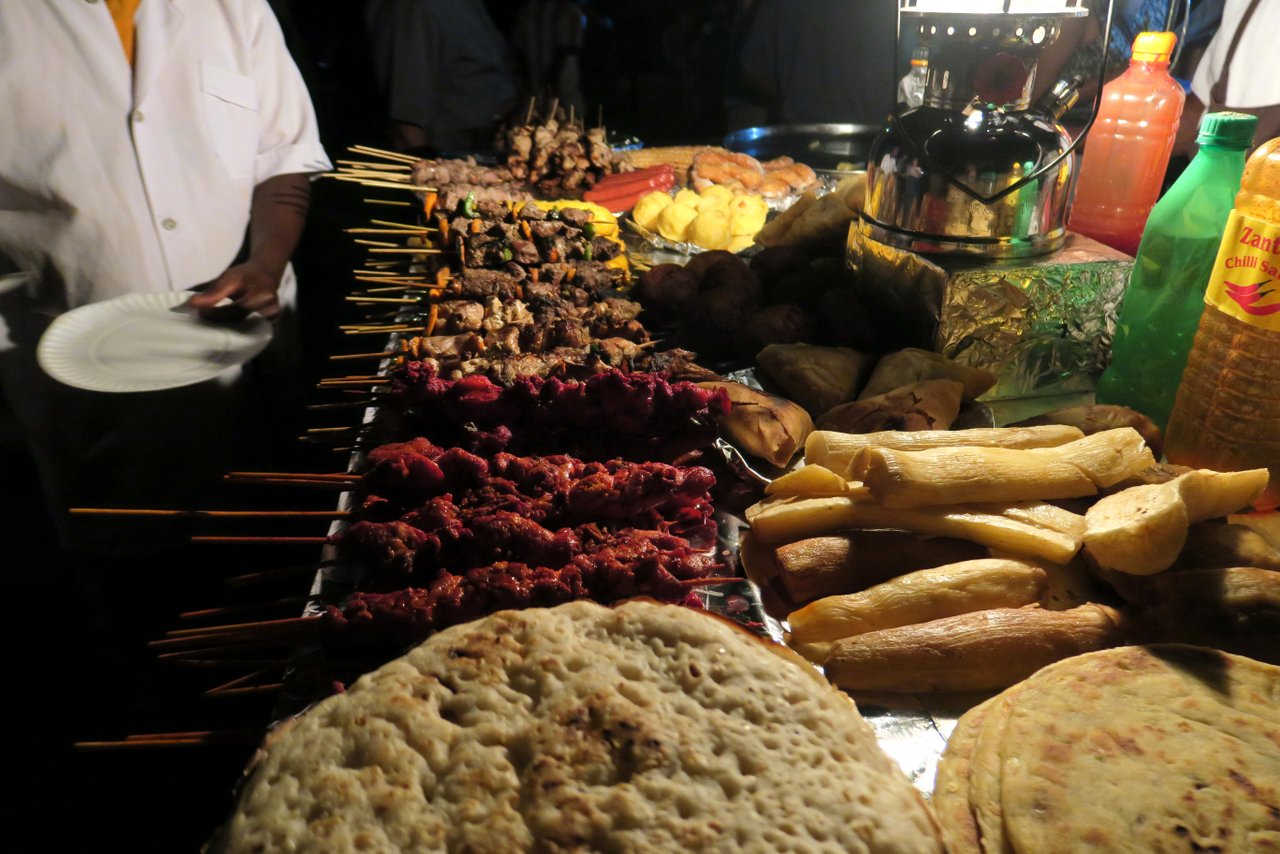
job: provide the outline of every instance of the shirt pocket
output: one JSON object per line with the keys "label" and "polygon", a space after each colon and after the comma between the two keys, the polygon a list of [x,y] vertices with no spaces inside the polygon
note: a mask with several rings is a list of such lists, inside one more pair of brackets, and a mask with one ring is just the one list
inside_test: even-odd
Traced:
{"label": "shirt pocket", "polygon": [[233,178],[253,178],[258,150],[259,134],[258,94],[255,83],[250,77],[201,61],[201,104],[210,138],[217,153],[224,166]]}

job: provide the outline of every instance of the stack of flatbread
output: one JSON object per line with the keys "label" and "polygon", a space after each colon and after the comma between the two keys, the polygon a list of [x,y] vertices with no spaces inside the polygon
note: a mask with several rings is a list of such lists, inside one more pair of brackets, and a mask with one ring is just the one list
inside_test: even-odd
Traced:
{"label": "stack of flatbread", "polygon": [[404,656],[361,678],[347,693],[327,699],[278,734],[259,757],[215,851],[742,851],[942,852],[938,830],[928,807],[878,745],[853,704],[795,655],[715,617],[680,607],[634,602],[612,609],[584,601],[553,608],[507,611],[441,632]]}
{"label": "stack of flatbread", "polygon": [[967,713],[957,725],[939,767],[933,802],[951,854],[963,852],[1245,852],[1280,851],[1280,667],[1199,647],[1158,645],[1120,648],[1083,655],[1054,664]]}

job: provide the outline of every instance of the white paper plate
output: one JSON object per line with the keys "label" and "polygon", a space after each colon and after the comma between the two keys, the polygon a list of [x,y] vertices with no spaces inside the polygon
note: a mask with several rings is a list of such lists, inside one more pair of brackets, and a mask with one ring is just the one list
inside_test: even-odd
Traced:
{"label": "white paper plate", "polygon": [[192,296],[188,291],[132,294],[78,308],[58,317],[41,338],[37,351],[38,364],[51,376],[65,384],[81,389],[103,392],[141,392],[175,388],[202,382],[251,359],[264,349],[272,337],[271,323],[257,314],[236,323],[215,323],[200,319],[194,311],[181,306]]}

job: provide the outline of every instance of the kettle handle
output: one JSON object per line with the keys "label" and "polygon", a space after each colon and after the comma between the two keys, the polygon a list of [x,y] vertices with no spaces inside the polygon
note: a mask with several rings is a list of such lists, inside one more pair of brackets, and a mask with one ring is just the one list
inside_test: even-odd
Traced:
{"label": "kettle handle", "polygon": [[[981,203],[990,205],[1011,194],[1057,168],[1066,157],[1072,154],[1091,129],[1097,117],[1101,104],[1111,37],[1111,26],[1115,0],[1108,0],[1099,70],[1099,83],[1090,115],[1085,125],[1063,151],[1051,161],[996,193],[989,196],[980,194],[939,167],[916,140],[910,136],[901,121],[900,103],[895,99],[891,120],[891,124],[912,149],[913,153],[929,166],[932,173],[940,175],[950,184]],[[897,21],[897,32],[894,45],[894,67],[896,76],[900,59],[899,48],[902,24],[900,9]]]}

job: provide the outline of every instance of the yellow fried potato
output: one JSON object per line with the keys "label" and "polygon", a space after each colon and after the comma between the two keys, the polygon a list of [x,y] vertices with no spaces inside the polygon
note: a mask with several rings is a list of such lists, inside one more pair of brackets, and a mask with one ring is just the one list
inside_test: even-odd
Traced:
{"label": "yellow fried potato", "polygon": [[767,214],[767,209],[730,208],[730,232],[735,236],[754,236],[763,228]]}
{"label": "yellow fried potato", "polygon": [[659,213],[656,224],[656,228],[659,234],[666,239],[675,242],[684,242],[690,223],[698,216],[698,212],[693,208],[677,202],[667,206]]}
{"label": "yellow fried potato", "polygon": [[753,235],[732,235],[727,251],[737,254],[754,245],[755,241]]}
{"label": "yellow fried potato", "polygon": [[663,191],[653,191],[640,199],[632,210],[633,220],[642,228],[648,231],[655,231],[657,227],[658,216],[664,209],[672,204],[672,197]]}
{"label": "yellow fried potato", "polygon": [[717,184],[712,184],[701,191],[701,198],[703,202],[713,202],[717,200],[722,201],[725,205],[729,204],[734,197],[734,192],[728,187]]}
{"label": "yellow fried potato", "polygon": [[696,210],[698,205],[701,200],[701,196],[695,191],[687,188],[683,188],[677,192],[674,198],[674,202],[692,208]]}
{"label": "yellow fried potato", "polygon": [[686,239],[700,247],[710,250],[726,249],[731,241],[729,216],[723,208],[717,209],[713,208],[698,213],[688,227]]}

